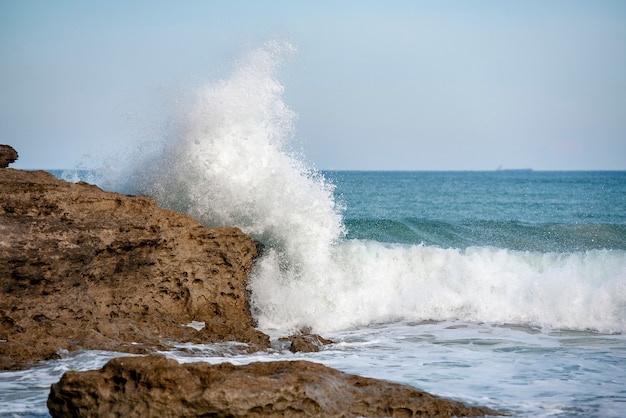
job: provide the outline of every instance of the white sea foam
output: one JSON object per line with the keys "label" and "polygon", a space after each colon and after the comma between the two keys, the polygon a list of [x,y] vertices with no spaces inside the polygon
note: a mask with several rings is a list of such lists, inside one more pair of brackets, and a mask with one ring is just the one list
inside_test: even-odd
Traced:
{"label": "white sea foam", "polygon": [[273,41],[241,58],[229,78],[198,88],[188,111],[172,133],[133,162],[134,173],[125,175],[132,192],[154,195],[161,205],[186,212],[208,226],[237,226],[267,245],[266,251],[256,265],[251,278],[252,308],[261,328],[287,331],[304,326],[323,332],[394,320],[459,319],[470,321],[515,323],[558,328],[589,329],[611,332],[626,332],[626,253],[622,251],[594,251],[565,254],[521,252],[483,247],[458,250],[423,246],[387,245],[370,241],[345,241],[341,212],[333,197],[333,188],[320,174],[311,169],[290,149],[289,142],[293,137],[295,114],[283,101],[283,86],[275,79],[279,64],[295,50],[289,43]]}
{"label": "white sea foam", "polygon": [[322,176],[303,163],[289,148],[289,142],[293,135],[295,114],[282,101],[283,86],[274,79],[279,63],[295,51],[289,43],[273,41],[241,58],[231,77],[199,88],[193,102],[192,108],[170,138],[132,164],[140,169],[128,176],[131,192],[153,195],[161,205],[186,212],[208,226],[238,226],[270,247],[281,259],[281,265],[294,275],[311,273],[323,259],[328,259],[331,245],[343,235],[343,226],[339,210],[332,196],[333,188]]}
{"label": "white sea foam", "polygon": [[260,327],[281,329],[309,325],[322,332],[397,320],[443,320],[458,319],[477,322],[506,323],[582,330],[589,329],[607,332],[626,332],[626,254],[622,251],[593,251],[569,254],[522,252],[484,247],[461,250],[422,246],[386,245],[371,241],[347,241],[333,247],[331,260],[325,267],[325,281],[307,280],[291,281],[281,275],[277,262],[266,256],[258,265],[252,289]]}

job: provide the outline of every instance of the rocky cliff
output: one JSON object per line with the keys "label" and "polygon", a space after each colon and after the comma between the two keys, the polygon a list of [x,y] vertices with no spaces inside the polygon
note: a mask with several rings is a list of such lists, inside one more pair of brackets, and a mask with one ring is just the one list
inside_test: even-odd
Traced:
{"label": "rocky cliff", "polygon": [[[269,346],[269,337],[254,329],[247,298],[247,276],[258,250],[254,241],[236,228],[207,229],[188,216],[159,208],[152,199],[105,192],[93,185],[61,181],[43,171],[30,172],[2,167],[0,171],[0,370],[23,367],[34,361],[56,357],[58,350],[97,349],[131,352],[147,352],[167,346],[172,341],[207,342],[238,341],[248,343],[253,350]],[[205,326],[201,331],[184,325],[193,321],[204,322]]]}
{"label": "rocky cliff", "polygon": [[119,416],[128,417],[189,417],[193,416],[230,417],[415,417],[423,416],[437,417],[499,415],[496,411],[486,408],[467,406],[461,403],[437,397],[404,385],[346,374],[319,364],[303,361],[260,362],[239,366],[226,363],[215,365],[204,363],[179,364],[160,356],[118,358],[111,360],[100,370],[65,373],[59,382],[53,385],[48,400],[48,408],[53,417]]}

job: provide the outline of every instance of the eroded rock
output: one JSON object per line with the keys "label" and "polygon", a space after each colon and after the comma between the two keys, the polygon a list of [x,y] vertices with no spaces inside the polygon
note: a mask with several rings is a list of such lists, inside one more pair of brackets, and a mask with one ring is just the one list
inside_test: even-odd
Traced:
{"label": "eroded rock", "polygon": [[499,415],[489,408],[468,406],[458,402],[437,397],[408,386],[343,373],[320,364],[303,361],[260,362],[237,366],[227,363],[213,365],[206,363],[181,364],[160,356],[113,358],[100,371],[66,372],[58,383],[52,385],[47,407],[53,417],[121,416],[128,417],[172,417],[195,416],[236,417],[414,417],[418,416],[439,417]]}
{"label": "eroded rock", "polygon": [[[30,172],[6,168],[0,170],[0,369],[25,367],[30,362],[56,357],[57,350],[94,349],[142,353],[165,347],[171,342],[209,342],[238,341],[250,344],[251,350],[269,346],[269,337],[255,329],[247,298],[247,277],[257,250],[256,243],[237,228],[206,228],[188,216],[159,208],[152,198],[130,196],[102,191],[98,187],[84,183],[68,183],[42,171]],[[183,325],[192,321],[205,322],[205,327],[200,331]]]}
{"label": "eroded rock", "polygon": [[15,149],[8,145],[0,144],[0,168],[5,168],[18,159],[18,154]]}

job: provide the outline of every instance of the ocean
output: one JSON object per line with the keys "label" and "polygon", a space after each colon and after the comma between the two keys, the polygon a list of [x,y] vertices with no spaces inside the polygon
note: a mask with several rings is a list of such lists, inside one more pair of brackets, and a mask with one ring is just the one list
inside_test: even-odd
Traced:
{"label": "ocean", "polygon": [[[408,384],[435,394],[500,410],[522,417],[623,417],[626,413],[626,172],[553,172],[517,170],[423,172],[317,171],[294,146],[296,115],[283,101],[283,87],[275,78],[283,55],[292,53],[289,45],[270,43],[239,60],[230,77],[199,87],[191,102],[171,125],[172,133],[91,170],[55,170],[53,174],[71,181],[88,180],[108,190],[153,195],[162,206],[185,212],[208,226],[237,226],[266,245],[250,276],[251,306],[259,328],[273,338],[272,350],[243,355],[236,344],[181,345],[163,354],[182,362],[201,361],[242,363],[306,358],[351,373]],[[48,417],[45,404],[50,386],[66,371],[98,368],[119,352],[84,351],[63,354],[60,360],[46,361],[29,370],[0,372],[0,416]],[[276,339],[306,326],[334,342],[318,353],[292,354]]]}

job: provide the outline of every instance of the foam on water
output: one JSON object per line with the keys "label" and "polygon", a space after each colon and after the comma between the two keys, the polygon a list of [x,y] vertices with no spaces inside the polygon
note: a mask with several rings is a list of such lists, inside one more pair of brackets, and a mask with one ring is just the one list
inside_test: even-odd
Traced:
{"label": "foam on water", "polygon": [[276,261],[266,256],[258,265],[252,288],[259,325],[264,328],[280,328],[308,325],[321,332],[396,320],[440,320],[459,319],[478,322],[511,323],[580,330],[591,329],[606,332],[626,332],[626,256],[624,252],[603,250],[567,254],[523,252],[483,247],[475,247],[463,250],[421,246],[387,245],[372,241],[347,241],[334,246],[330,262],[325,267],[326,280],[291,283],[275,279],[281,275]]}
{"label": "foam on water", "polygon": [[289,143],[293,137],[295,115],[282,100],[283,88],[275,77],[282,61],[295,51],[289,43],[273,41],[243,57],[237,64],[230,77],[199,88],[182,119],[172,125],[177,128],[146,153],[146,147],[131,165],[133,172],[125,174],[125,191],[153,195],[161,205],[188,213],[208,226],[238,226],[267,246],[262,258],[257,262],[251,277],[252,307],[262,329],[288,331],[307,325],[323,332],[395,320],[458,319],[481,322],[503,322],[572,329],[592,329],[607,332],[626,332],[626,251],[599,250],[559,253],[526,252],[484,247],[445,249],[433,246],[388,244],[365,240],[346,240],[341,208],[333,198],[333,186],[319,173],[311,169],[291,149]]}
{"label": "foam on water", "polygon": [[[626,370],[622,366],[626,340],[624,335],[605,335],[583,332],[541,332],[534,327],[499,326],[451,321],[421,323],[400,322],[326,334],[335,342],[317,353],[291,353],[285,349],[227,358],[207,356],[202,360],[212,363],[227,361],[236,364],[245,364],[255,361],[293,360],[298,359],[319,362],[342,371],[411,385],[435,394],[477,405],[484,405],[522,417],[620,417],[626,394],[623,386]],[[198,361],[185,350],[163,353],[182,362]]]}
{"label": "foam on water", "polygon": [[[278,348],[249,354],[238,349],[237,343],[197,345],[181,344],[179,348],[162,353],[182,363],[195,362],[246,364],[254,361],[305,360],[319,362],[345,372],[408,384],[434,394],[510,412],[518,417],[621,417],[626,396],[624,385],[626,370],[623,366],[626,353],[626,339],[624,334],[608,335],[575,331],[561,332],[543,332],[533,327],[501,326],[451,321],[420,323],[401,322],[326,334],[335,342],[316,353],[292,353],[286,348]],[[43,362],[28,370],[0,372],[0,417],[48,417],[46,402],[51,384],[57,382],[64,372],[70,370],[91,370],[100,368],[111,358],[128,354],[93,351],[65,353],[64,359]]]}

